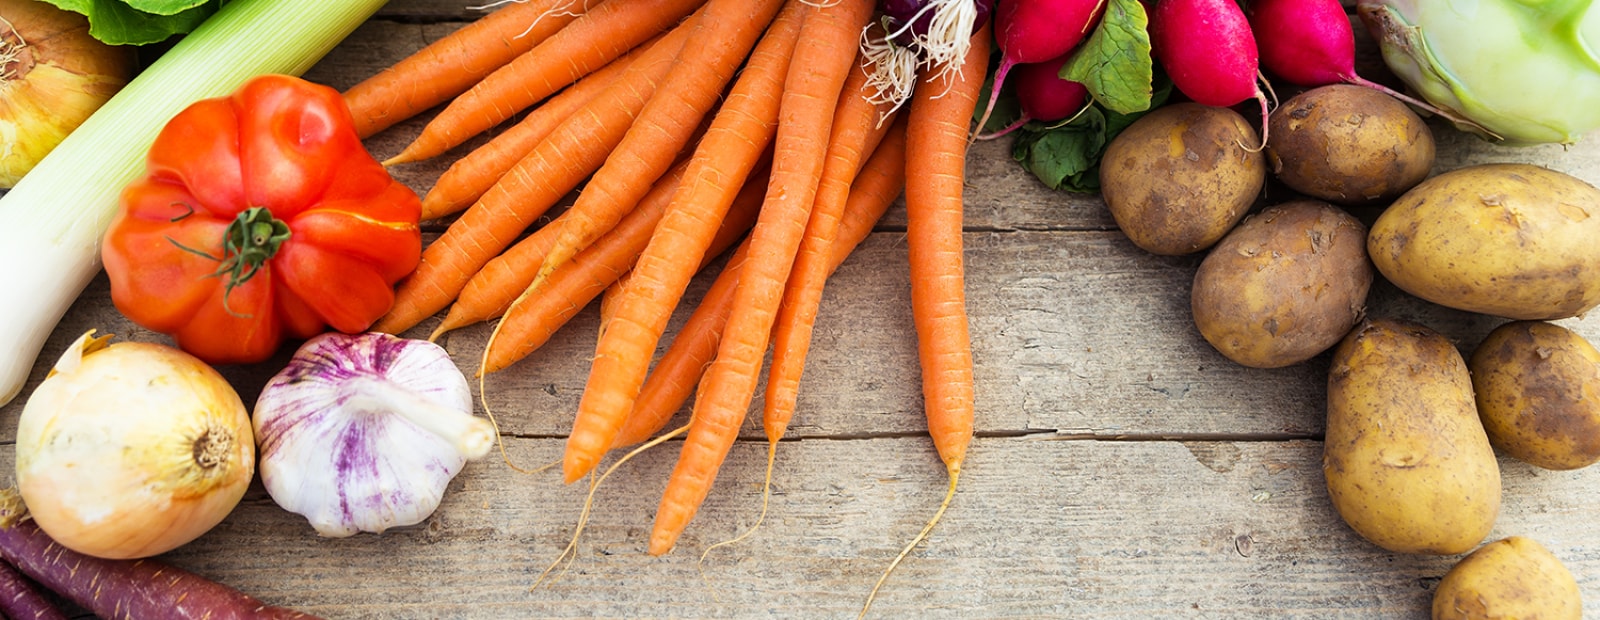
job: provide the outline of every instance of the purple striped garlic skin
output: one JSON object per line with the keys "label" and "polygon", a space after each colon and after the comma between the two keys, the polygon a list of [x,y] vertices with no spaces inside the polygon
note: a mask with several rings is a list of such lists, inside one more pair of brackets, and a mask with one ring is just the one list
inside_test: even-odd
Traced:
{"label": "purple striped garlic skin", "polygon": [[463,416],[474,423],[488,424],[473,416],[469,382],[442,348],[428,342],[374,333],[354,335],[328,333],[307,341],[283,370],[266,383],[252,416],[258,447],[258,470],[269,494],[282,508],[306,517],[321,536],[346,537],[359,532],[383,533],[387,528],[419,524],[436,510],[448,485],[468,459],[448,432],[442,434],[436,425],[453,416]]}

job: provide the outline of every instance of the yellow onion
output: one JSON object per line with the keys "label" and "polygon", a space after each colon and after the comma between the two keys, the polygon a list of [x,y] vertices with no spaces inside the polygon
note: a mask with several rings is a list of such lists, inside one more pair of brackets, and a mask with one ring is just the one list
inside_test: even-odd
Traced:
{"label": "yellow onion", "polygon": [[78,13],[62,10],[40,0],[0,0],[0,188],[9,188],[130,80],[135,68],[133,47],[107,45],[90,36],[88,20]]}
{"label": "yellow onion", "polygon": [[108,337],[92,338],[92,330],[68,348],[47,378],[31,394],[20,416],[16,449],[17,486],[30,513],[41,529],[65,547],[88,555],[116,559],[150,557],[188,543],[214,527],[238,504],[254,474],[255,458],[251,420],[238,394],[221,375],[198,359],[175,348],[153,343],[125,342],[107,345]]}

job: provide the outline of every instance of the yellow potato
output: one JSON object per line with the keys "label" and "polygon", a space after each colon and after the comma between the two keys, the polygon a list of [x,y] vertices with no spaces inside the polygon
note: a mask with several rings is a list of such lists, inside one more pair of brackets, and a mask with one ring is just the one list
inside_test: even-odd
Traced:
{"label": "yellow potato", "polygon": [[1487,164],[1457,169],[1426,180],[1399,198],[1376,220],[1369,233],[1368,251],[1377,269],[1396,286],[1416,296],[1448,307],[1513,319],[1548,320],[1578,316],[1600,303],[1600,190],[1570,175],[1525,164]]}
{"label": "yellow potato", "polygon": [[1280,181],[1303,194],[1343,205],[1367,205],[1390,201],[1426,178],[1434,163],[1436,148],[1430,128],[1408,106],[1393,97],[1370,88],[1347,84],[1335,84],[1314,88],[1294,96],[1272,112],[1266,155],[1269,166]]}
{"label": "yellow potato", "polygon": [[1432,602],[1432,620],[1478,620],[1501,619],[1577,620],[1582,618],[1581,594],[1575,578],[1556,556],[1534,540],[1519,536],[1513,536],[1483,546],[1458,562],[1439,583]]}
{"label": "yellow potato", "polygon": [[1246,366],[1262,368],[1282,367],[1305,361],[1338,343],[1360,318],[1374,274],[1365,250],[1366,228],[1359,220],[1333,205],[1319,201],[1296,201],[1274,206],[1246,219],[1211,250],[1196,272],[1191,292],[1191,311],[1197,327],[1203,337],[1227,358]]}
{"label": "yellow potato", "polygon": [[1135,245],[1154,254],[1179,255],[1198,252],[1212,246],[1246,215],[1266,181],[1265,156],[1252,149],[1260,142],[1255,131],[1243,117],[1232,110],[1187,102],[1160,107],[1140,118],[1113,139],[1100,160],[1101,193],[1116,223]]}
{"label": "yellow potato", "polygon": [[1364,319],[1335,349],[1330,368],[1324,462],[1324,472],[1332,503],[1344,521],[1369,542],[1391,551],[1448,555],[1467,552],[1489,534],[1502,503],[1499,467],[1477,414],[1467,366],[1451,341],[1426,326],[1390,318]]}
{"label": "yellow potato", "polygon": [[1559,325],[1534,320],[1507,323],[1493,330],[1473,353],[1469,361],[1480,416],[1492,445],[1515,458],[1545,469],[1564,470],[1583,468],[1600,460],[1600,352],[1581,336]]}

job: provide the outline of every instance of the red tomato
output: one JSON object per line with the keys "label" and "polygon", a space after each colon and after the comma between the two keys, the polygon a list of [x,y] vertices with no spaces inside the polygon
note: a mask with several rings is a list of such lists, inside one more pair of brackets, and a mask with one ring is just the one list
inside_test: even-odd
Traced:
{"label": "red tomato", "polygon": [[123,190],[120,207],[104,239],[102,257],[116,308],[140,326],[173,336],[178,346],[210,363],[247,363],[268,359],[286,338],[305,339],[331,328],[348,333],[364,331],[393,304],[393,284],[414,270],[420,259],[420,200],[410,188],[392,178],[362,145],[338,91],[291,76],[271,75],[252,79],[229,97],[199,101],[175,116],[157,136],[147,160],[147,175]]}

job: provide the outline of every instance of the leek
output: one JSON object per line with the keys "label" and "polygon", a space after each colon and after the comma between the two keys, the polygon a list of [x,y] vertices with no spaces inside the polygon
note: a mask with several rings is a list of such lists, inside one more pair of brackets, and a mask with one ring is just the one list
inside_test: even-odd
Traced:
{"label": "leek", "polygon": [[143,173],[146,153],[166,121],[197,100],[227,95],[254,76],[270,73],[301,75],[385,4],[385,0],[233,0],[163,55],[74,131],[0,200],[0,309],[0,405],[6,404],[20,392],[49,334],[100,269],[99,241],[118,207],[120,190]]}

